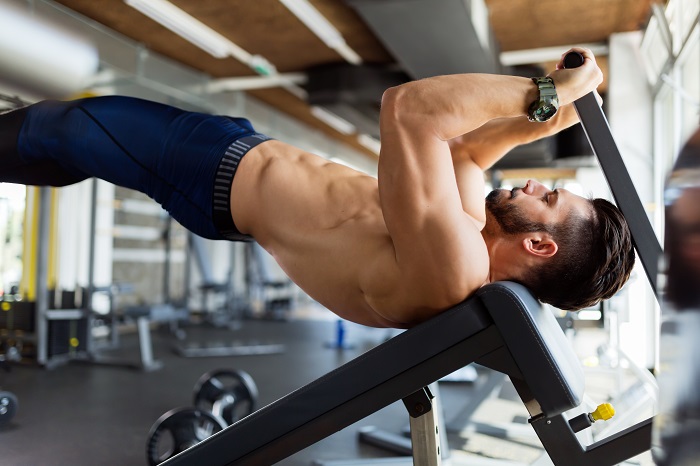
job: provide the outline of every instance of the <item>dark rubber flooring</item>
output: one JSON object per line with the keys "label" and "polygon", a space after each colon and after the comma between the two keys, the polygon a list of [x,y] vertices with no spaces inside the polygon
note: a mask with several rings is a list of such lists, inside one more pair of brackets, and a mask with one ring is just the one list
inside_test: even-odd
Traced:
{"label": "dark rubber flooring", "polygon": [[[0,464],[4,466],[143,466],[147,464],[145,450],[149,430],[158,417],[172,408],[192,405],[194,383],[205,372],[222,367],[248,371],[258,386],[260,406],[268,404],[346,362],[369,348],[365,338],[356,349],[340,351],[323,347],[334,335],[335,322],[301,320],[288,322],[247,322],[240,331],[201,327],[186,329],[189,340],[210,341],[254,340],[287,345],[284,354],[185,359],[175,354],[171,349],[177,341],[166,331],[152,330],[154,356],[165,364],[161,370],[150,372],[72,362],[50,370],[32,366],[14,366],[10,373],[0,373],[0,387],[15,394],[19,401],[19,412],[9,424],[0,429]],[[349,459],[361,457],[395,456],[390,453],[357,443],[357,428],[372,425],[399,432],[408,422],[402,403],[395,404],[279,463],[285,465],[310,465],[314,459]],[[122,349],[110,354],[136,361],[138,348],[136,334],[122,336]],[[381,343],[382,335],[372,331],[369,345]]]}

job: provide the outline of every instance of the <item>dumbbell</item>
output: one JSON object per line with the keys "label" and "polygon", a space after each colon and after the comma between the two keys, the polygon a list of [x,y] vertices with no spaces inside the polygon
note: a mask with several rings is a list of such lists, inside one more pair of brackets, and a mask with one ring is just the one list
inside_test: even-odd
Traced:
{"label": "dumbbell", "polygon": [[220,369],[204,373],[194,386],[194,405],[197,409],[206,410],[223,419],[227,427],[232,424],[255,411],[258,398],[257,386],[249,374],[241,370]]}
{"label": "dumbbell", "polygon": [[18,401],[16,396],[12,392],[6,391],[0,391],[0,427],[6,424],[13,418],[17,411],[18,407]]}
{"label": "dumbbell", "polygon": [[150,466],[155,466],[184,451],[225,428],[223,421],[209,412],[187,407],[188,408],[176,408],[167,412],[161,416],[151,428],[147,445],[147,457]]}
{"label": "dumbbell", "polygon": [[150,466],[155,466],[200,442],[253,412],[256,408],[258,395],[257,387],[249,374],[241,370],[220,369],[204,373],[194,386],[194,408],[176,408],[165,413],[151,427],[147,444],[147,457]]}

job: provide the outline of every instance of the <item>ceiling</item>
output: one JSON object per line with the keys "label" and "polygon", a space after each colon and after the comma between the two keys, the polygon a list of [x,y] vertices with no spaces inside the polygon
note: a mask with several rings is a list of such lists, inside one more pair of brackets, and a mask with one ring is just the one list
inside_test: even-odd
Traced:
{"label": "ceiling", "polygon": [[[459,35],[468,29],[455,22],[461,19],[448,11],[441,17],[431,15],[448,3],[466,10],[471,0],[308,0],[339,31],[347,44],[362,60],[362,65],[372,72],[379,70],[379,79],[368,78],[375,86],[396,79],[414,79],[439,68],[416,71],[412,66],[419,67],[430,59],[448,61],[439,54],[448,50],[465,55],[471,53],[467,48],[469,37]],[[611,34],[644,29],[649,19],[653,0],[484,0],[488,9],[493,55],[498,62],[498,53],[553,47],[566,47],[573,44],[605,44]],[[170,0],[177,6],[224,36],[249,53],[265,57],[281,73],[293,73],[338,67],[345,77],[348,66],[342,55],[327,46],[279,0]],[[250,67],[233,58],[215,58],[120,0],[57,0],[63,5],[141,43],[156,52],[216,78],[225,78],[257,75]],[[246,91],[250,95],[370,156],[377,155],[358,143],[357,135],[342,134],[324,123],[312,114],[308,97],[300,97],[282,87]],[[359,76],[360,83],[352,84],[351,95],[364,80]],[[412,43],[400,37],[418,38],[419,43]],[[601,55],[600,60],[605,73],[605,58]],[[345,94],[344,103],[354,105]],[[421,43],[429,47],[421,52]],[[499,72],[509,71],[500,67]]]}

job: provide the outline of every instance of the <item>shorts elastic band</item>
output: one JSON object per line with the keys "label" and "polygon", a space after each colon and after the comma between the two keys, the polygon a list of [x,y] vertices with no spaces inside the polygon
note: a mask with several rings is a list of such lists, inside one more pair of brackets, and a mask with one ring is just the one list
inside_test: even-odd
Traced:
{"label": "shorts elastic band", "polygon": [[231,188],[233,179],[240,162],[247,152],[261,143],[273,138],[257,133],[239,139],[232,143],[225,152],[218,166],[215,178],[213,191],[212,218],[215,228],[225,238],[234,241],[252,241],[252,237],[242,234],[236,227],[231,214]]}

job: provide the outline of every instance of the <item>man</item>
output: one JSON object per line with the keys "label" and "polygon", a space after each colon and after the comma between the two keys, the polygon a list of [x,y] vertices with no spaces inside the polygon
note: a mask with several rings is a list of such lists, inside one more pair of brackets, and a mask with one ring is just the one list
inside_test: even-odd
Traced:
{"label": "man", "polygon": [[604,200],[589,201],[562,190],[551,191],[533,181],[514,191],[494,191],[485,201],[483,172],[514,146],[555,133],[577,122],[570,102],[596,89],[603,77],[589,49],[577,49],[586,59],[580,68],[554,70],[550,75],[562,106],[558,115],[544,123],[529,122],[526,116],[533,102],[539,102],[539,86],[528,78],[477,74],[442,76],[413,82],[387,90],[383,96],[380,123],[382,147],[379,162],[378,180],[254,132],[247,120],[191,113],[149,102],[120,97],[95,98],[67,103],[45,102],[0,117],[0,181],[62,186],[93,176],[145,192],[162,204],[182,225],[207,238],[241,240],[254,237],[305,292],[343,318],[370,326],[410,327],[464,300],[485,283],[498,280],[517,280],[532,288],[539,298],[566,309],[577,309],[613,295],[627,280],[634,258],[628,228],[618,211]]}

